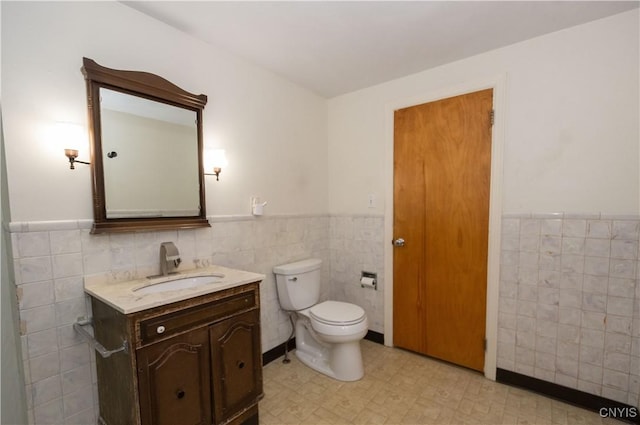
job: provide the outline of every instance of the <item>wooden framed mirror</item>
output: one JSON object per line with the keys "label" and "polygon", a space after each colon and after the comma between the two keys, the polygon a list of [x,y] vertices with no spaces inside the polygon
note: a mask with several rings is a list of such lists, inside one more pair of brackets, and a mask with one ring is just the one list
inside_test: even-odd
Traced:
{"label": "wooden framed mirror", "polygon": [[206,216],[203,163],[202,113],[208,97],[203,94],[197,95],[187,92],[163,78],[147,72],[117,70],[104,67],[84,57],[82,71],[86,81],[91,150],[91,163],[93,183],[94,233],[196,228],[209,226]]}

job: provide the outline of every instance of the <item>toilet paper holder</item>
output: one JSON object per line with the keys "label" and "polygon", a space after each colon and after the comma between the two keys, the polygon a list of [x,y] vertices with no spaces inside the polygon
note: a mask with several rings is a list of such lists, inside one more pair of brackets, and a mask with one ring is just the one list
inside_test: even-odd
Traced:
{"label": "toilet paper holder", "polygon": [[361,273],[360,284],[362,288],[372,288],[377,291],[377,273],[372,272],[362,271]]}

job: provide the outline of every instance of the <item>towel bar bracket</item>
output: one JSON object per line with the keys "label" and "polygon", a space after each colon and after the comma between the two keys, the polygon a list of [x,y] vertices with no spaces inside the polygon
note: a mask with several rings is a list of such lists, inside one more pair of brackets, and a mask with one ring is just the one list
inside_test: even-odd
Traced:
{"label": "towel bar bracket", "polygon": [[123,342],[121,347],[111,350],[107,349],[95,339],[93,335],[87,331],[85,327],[91,327],[93,323],[91,318],[79,317],[73,325],[74,330],[80,334],[103,358],[107,358],[116,353],[121,352],[128,353],[129,347],[128,341],[125,339]]}

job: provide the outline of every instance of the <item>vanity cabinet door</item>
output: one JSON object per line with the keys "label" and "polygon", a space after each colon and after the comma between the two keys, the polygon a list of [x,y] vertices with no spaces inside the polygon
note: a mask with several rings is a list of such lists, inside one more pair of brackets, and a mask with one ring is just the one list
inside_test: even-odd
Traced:
{"label": "vanity cabinet door", "polygon": [[208,327],[204,327],[137,350],[137,356],[141,425],[208,425],[212,423],[211,410],[211,377]]}
{"label": "vanity cabinet door", "polygon": [[259,311],[253,310],[210,326],[210,336],[213,371],[213,386],[215,423],[221,423],[255,402],[262,396],[262,365]]}

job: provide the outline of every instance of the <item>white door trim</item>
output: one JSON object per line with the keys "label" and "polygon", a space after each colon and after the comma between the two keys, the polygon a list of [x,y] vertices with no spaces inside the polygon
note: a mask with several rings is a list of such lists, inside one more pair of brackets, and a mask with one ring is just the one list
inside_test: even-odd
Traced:
{"label": "white door trim", "polygon": [[384,236],[385,240],[384,257],[385,282],[384,303],[384,344],[393,347],[393,247],[391,243],[393,236],[393,220],[394,110],[491,88],[493,89],[494,125],[492,133],[490,197],[489,216],[489,240],[488,253],[486,327],[487,349],[485,355],[484,376],[495,381],[497,361],[497,342],[501,229],[503,190],[503,152],[504,146],[507,79],[506,73],[493,77],[465,83],[397,100],[385,105],[385,194],[389,201],[385,203]]}

